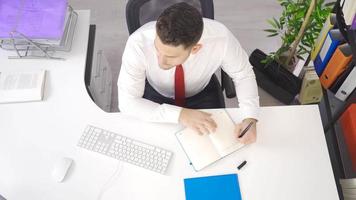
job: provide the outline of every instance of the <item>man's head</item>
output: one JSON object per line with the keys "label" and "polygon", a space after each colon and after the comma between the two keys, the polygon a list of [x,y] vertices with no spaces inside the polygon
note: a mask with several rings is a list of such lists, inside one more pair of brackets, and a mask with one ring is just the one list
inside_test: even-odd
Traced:
{"label": "man's head", "polygon": [[201,15],[199,11],[195,8],[186,3],[179,3],[171,6],[165,10],[163,12],[159,17],[156,24],[156,29],[157,35],[154,41],[157,53],[158,59],[159,64],[161,68],[165,69],[169,69],[175,66],[183,63],[188,58],[190,54],[194,54],[198,52],[203,45],[197,43],[201,37],[203,30],[203,20]]}

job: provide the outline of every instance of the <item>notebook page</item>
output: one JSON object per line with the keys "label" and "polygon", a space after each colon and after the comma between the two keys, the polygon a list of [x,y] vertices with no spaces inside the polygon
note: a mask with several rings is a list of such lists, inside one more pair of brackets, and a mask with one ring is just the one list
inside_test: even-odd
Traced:
{"label": "notebook page", "polygon": [[215,121],[217,125],[217,130],[213,133],[209,134],[209,136],[212,142],[218,151],[221,157],[222,157],[230,153],[243,146],[243,144],[242,144],[237,141],[236,134],[234,133],[235,125],[234,123],[228,114],[225,110],[213,110],[208,112],[212,113],[212,117],[214,121]]}
{"label": "notebook page", "polygon": [[190,128],[186,128],[181,131],[177,133],[176,134],[177,137],[187,156],[191,162],[193,166],[196,171],[200,170],[210,164],[219,159],[220,159],[220,156],[218,152],[215,148],[209,136],[210,135],[204,134],[205,135],[200,135],[193,130],[189,129]]}

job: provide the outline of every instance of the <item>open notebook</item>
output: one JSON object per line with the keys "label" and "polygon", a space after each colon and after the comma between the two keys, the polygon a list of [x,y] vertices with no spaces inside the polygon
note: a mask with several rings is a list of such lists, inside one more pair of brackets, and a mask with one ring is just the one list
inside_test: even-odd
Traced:
{"label": "open notebook", "polygon": [[191,162],[195,170],[198,171],[218,160],[228,155],[244,146],[243,144],[238,142],[236,138],[236,134],[234,133],[235,125],[231,118],[225,110],[204,110],[204,112],[212,113],[212,118],[217,124],[217,128],[215,132],[208,134],[200,135],[193,130],[186,128],[176,133],[176,137],[177,137],[187,156]]}
{"label": "open notebook", "polygon": [[0,103],[26,102],[33,101],[41,101],[43,97],[45,80],[45,70],[37,70],[35,71],[29,71],[23,72],[19,71],[9,72],[0,72]]}

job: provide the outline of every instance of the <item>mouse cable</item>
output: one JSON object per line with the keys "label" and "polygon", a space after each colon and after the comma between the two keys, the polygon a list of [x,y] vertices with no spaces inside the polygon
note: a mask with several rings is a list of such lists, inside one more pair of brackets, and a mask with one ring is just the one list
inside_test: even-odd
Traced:
{"label": "mouse cable", "polygon": [[100,200],[105,192],[112,186],[116,179],[120,176],[123,169],[123,164],[124,166],[123,162],[119,161],[117,166],[114,172],[113,173],[103,185],[101,188],[97,198],[97,200]]}

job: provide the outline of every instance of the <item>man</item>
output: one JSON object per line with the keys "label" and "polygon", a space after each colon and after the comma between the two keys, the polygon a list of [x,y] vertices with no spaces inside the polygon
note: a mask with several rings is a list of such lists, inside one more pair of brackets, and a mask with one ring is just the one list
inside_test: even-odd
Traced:
{"label": "man", "polygon": [[223,25],[215,20],[203,19],[198,10],[186,3],[177,3],[166,9],[160,16],[156,22],[148,22],[129,37],[122,58],[122,64],[118,82],[119,98],[119,107],[121,111],[147,121],[155,122],[178,123],[193,129],[199,134],[213,132],[217,125],[208,113],[199,111],[195,109],[214,108],[219,107],[216,95],[213,91],[213,86],[211,78],[214,72],[221,66],[233,79],[244,121],[236,126],[236,136],[239,141],[246,144],[256,142],[256,123],[255,123],[243,137],[239,138],[240,133],[251,121],[256,122],[259,109],[259,99],[255,77],[247,55],[231,32]]}

